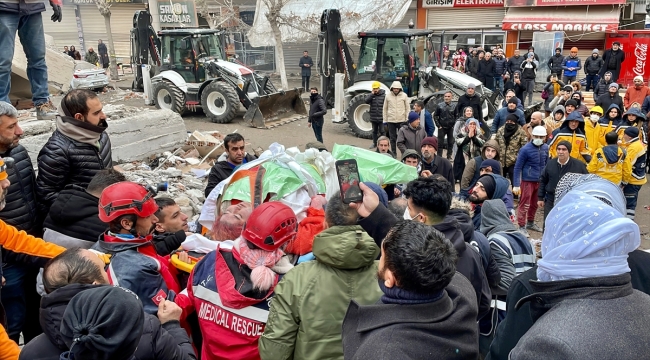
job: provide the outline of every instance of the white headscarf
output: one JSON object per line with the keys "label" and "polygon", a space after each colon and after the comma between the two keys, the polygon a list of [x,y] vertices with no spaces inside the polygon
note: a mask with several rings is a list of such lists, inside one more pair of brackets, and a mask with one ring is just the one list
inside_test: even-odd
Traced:
{"label": "white headscarf", "polygon": [[572,190],[582,191],[617,209],[622,214],[626,214],[626,202],[625,197],[620,187],[612,182],[594,174],[587,174],[567,173],[561,178],[556,187],[555,194],[555,203],[559,202],[565,194]]}
{"label": "white headscarf", "polygon": [[573,190],[565,194],[548,215],[542,241],[542,259],[538,261],[537,277],[541,281],[550,281],[619,275],[630,271],[627,261],[628,253],[636,249],[640,243],[640,233],[638,225],[614,208],[609,206],[592,196],[582,191]]}

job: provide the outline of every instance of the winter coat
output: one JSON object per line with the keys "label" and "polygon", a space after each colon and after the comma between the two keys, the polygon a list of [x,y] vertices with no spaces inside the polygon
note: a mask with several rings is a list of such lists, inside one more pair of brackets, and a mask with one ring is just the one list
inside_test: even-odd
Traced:
{"label": "winter coat", "polygon": [[107,67],[110,61],[109,59],[108,52],[106,45],[104,43],[100,43],[99,45],[98,43],[98,52],[102,66]]}
{"label": "winter coat", "polygon": [[[563,105],[557,105],[553,110],[550,116],[544,119],[544,124],[546,128],[549,140],[551,137],[553,131],[560,128],[564,121],[565,116],[565,109]],[[563,113],[563,118],[560,122],[555,120],[554,115],[559,112]]]}
{"label": "winter coat", "polygon": [[612,81],[616,81],[620,75],[621,65],[625,58],[625,52],[621,49],[614,51],[613,49],[609,49],[604,52],[603,57],[603,66],[599,74],[601,78],[604,76],[605,72],[609,71],[612,72]]}
{"label": "winter coat", "polygon": [[506,67],[507,67],[507,71],[511,74],[511,78],[513,77],[512,76],[516,71],[520,71],[521,67],[521,63],[526,59],[521,55],[517,57],[513,56],[509,58]]}
{"label": "winter coat", "polygon": [[[565,57],[562,63],[562,67],[564,71],[564,76],[569,77],[575,77],[582,66],[581,65],[581,60],[577,57],[578,56],[574,57],[570,55]],[[573,68],[573,71],[568,69]]]}
{"label": "winter coat", "polygon": [[343,350],[341,340],[341,328],[346,311],[352,299],[362,305],[372,305],[381,297],[382,293],[376,281],[378,257],[380,251],[374,240],[357,225],[352,226],[334,226],[323,231],[314,238],[313,251],[316,260],[304,263],[288,272],[275,288],[267,323],[262,336],[259,340],[259,350],[262,359],[343,359]]}
{"label": "winter coat", "polygon": [[93,51],[94,52],[87,52],[83,60],[91,64],[96,65],[99,63],[99,57],[97,53]]}
{"label": "winter coat", "polygon": [[570,173],[587,174],[586,164],[572,157],[569,157],[568,162],[564,165],[561,166],[557,158],[553,158],[549,159],[540,177],[540,185],[538,191],[538,201],[550,201],[554,202],[555,194],[555,190],[559,181],[565,174]]}
{"label": "winter coat", "polygon": [[524,80],[535,80],[537,71],[538,63],[537,61],[523,61],[521,65],[521,79]]}
{"label": "winter coat", "polygon": [[44,237],[45,240],[56,243],[67,248],[78,247],[85,248],[89,248],[98,240],[99,236],[107,230],[108,225],[100,220],[98,216],[99,211],[98,209],[99,199],[91,194],[87,193],[85,189],[75,184],[69,184],[61,191],[50,209],[43,226],[46,229]]}
{"label": "winter coat", "polygon": [[63,116],[63,121],[73,123],[78,122],[80,127],[92,127],[94,131],[101,132],[98,145],[92,145],[75,140],[65,135],[58,128],[52,135],[40,151],[37,159],[38,165],[38,174],[36,180],[36,187],[37,201],[42,217],[46,216],[59,193],[67,184],[77,184],[85,189],[97,172],[112,166],[112,160],[111,143],[105,127],[95,126],[86,123],[82,123],[75,119]]}
{"label": "winter coat", "polygon": [[380,89],[377,94],[370,93],[365,99],[366,104],[370,105],[369,113],[371,122],[379,123],[383,123],[383,104],[386,96],[386,92],[384,90]]}
{"label": "winter coat", "polygon": [[542,172],[546,165],[548,158],[548,150],[549,148],[547,144],[543,144],[539,146],[534,145],[532,142],[528,142],[519,152],[514,168],[513,183],[513,187],[520,187],[521,181],[535,182],[539,182]]}
{"label": "winter coat", "polygon": [[[233,172],[236,166],[232,164],[226,160],[216,162],[214,166],[211,168],[208,179],[208,183],[204,192],[206,199],[212,190],[222,181],[228,178]],[[257,159],[255,155],[246,154],[243,160],[243,164]]]}
{"label": "winter coat", "polygon": [[476,323],[476,304],[470,283],[462,275],[457,273],[446,288],[441,299],[430,303],[407,305],[378,303],[374,305],[363,306],[354,301],[349,306],[343,325],[342,335],[344,357],[351,360],[370,359],[430,359],[434,353],[436,359],[446,360],[451,359],[478,359],[478,333]]}
{"label": "winter coat", "polygon": [[437,174],[441,175],[447,179],[452,185],[455,184],[455,181],[452,164],[445,158],[439,155],[435,155],[433,160],[429,163],[423,160],[419,163],[420,173],[425,170],[429,170],[433,174]]}
{"label": "winter coat", "polygon": [[[70,349],[65,343],[60,331],[61,324],[64,312],[68,304],[75,295],[86,290],[108,285],[75,284],[62,287],[43,297],[40,306],[39,321],[44,332],[25,345],[20,355],[20,359],[29,360],[37,359],[42,360],[59,360],[62,353]],[[187,334],[178,321],[170,321],[161,325],[157,317],[149,314],[145,314],[143,332],[132,360],[139,360],[196,359],[192,345]]]}
{"label": "winter coat", "polygon": [[[22,1],[14,0],[4,0],[0,2],[0,13],[20,13],[20,16],[27,16],[35,14],[40,13],[46,10],[44,3],[40,1],[36,0],[26,0]],[[61,4],[60,0],[58,3]]]}
{"label": "winter coat", "polygon": [[523,111],[519,109],[515,109],[514,111],[509,110],[506,106],[497,111],[494,117],[491,127],[491,133],[494,134],[505,125],[507,116],[510,114],[515,114],[518,118],[518,124],[523,127],[526,123],[525,115]]}
{"label": "winter coat", "polygon": [[[624,132],[628,127],[635,126],[639,128],[639,138],[643,144],[647,145],[648,141],[647,134],[644,130],[642,124],[646,121],[646,117],[644,113],[639,109],[635,107],[631,107],[627,112],[622,115],[622,120],[615,130],[614,130],[618,135],[619,140],[622,140]],[[628,114],[636,115],[637,119],[636,121],[636,125],[628,120]]]}
{"label": "winter coat", "polygon": [[647,147],[638,138],[634,138],[628,144],[623,144],[624,148],[627,152],[627,158],[632,167],[630,173],[624,173],[622,181],[627,184],[636,185],[644,185],[647,181],[646,175],[647,153]]}
{"label": "winter coat", "polygon": [[[584,119],[581,114],[576,111],[569,114],[559,129],[555,130],[549,143],[549,156],[553,158],[557,157],[557,153],[556,148],[561,141],[567,141],[571,143],[572,147],[570,156],[581,161],[585,164],[591,162],[591,150],[588,148],[586,136],[584,130]],[[575,130],[571,130],[568,123],[573,120],[579,121],[579,125]]]}
{"label": "winter coat", "polygon": [[600,75],[601,77],[594,90],[594,98],[597,99],[601,96],[606,94],[608,93],[609,85],[614,82],[612,80],[606,81],[602,75]]}
{"label": "winter coat", "polygon": [[596,150],[601,147],[599,140],[597,136],[597,127],[598,121],[594,122],[589,118],[586,118],[585,123],[585,127],[584,129],[588,147],[592,153]]}
{"label": "winter coat", "polygon": [[184,230],[180,230],[175,233],[167,232],[163,233],[153,232],[153,237],[152,241],[155,247],[157,254],[161,256],[165,256],[169,255],[180,247],[183,242],[185,241],[187,236]]}
{"label": "winter coat", "polygon": [[410,111],[408,96],[401,90],[402,86],[399,81],[394,81],[391,85],[391,89],[399,87],[400,91],[396,96],[392,90],[387,93],[383,105],[383,121],[389,123],[403,123],[407,121],[408,114]]}
{"label": "winter coat", "polygon": [[456,118],[464,116],[463,112],[466,107],[470,106],[473,110],[473,116],[480,121],[483,121],[484,115],[482,112],[482,102],[479,94],[475,94],[471,97],[466,94],[461,95],[458,100],[456,107],[455,114]]}
{"label": "winter coat", "polygon": [[622,111],[624,105],[623,98],[617,93],[613,96],[605,89],[605,93],[599,96],[596,101],[596,106],[600,106],[604,109],[608,109],[611,105],[615,105]]}
{"label": "winter coat", "polygon": [[[533,318],[531,315],[531,302],[522,302],[521,306],[516,306],[519,300],[526,297],[534,292],[532,282],[537,280],[537,267],[534,267],[514,279],[508,292],[507,299],[507,305],[508,311],[505,319],[500,323],[486,359],[487,360],[507,360],[510,352],[521,338],[533,325]],[[631,270],[630,274],[632,287],[646,294],[650,294],[650,271],[647,265],[650,260],[650,254],[642,250],[635,250],[628,254],[628,264]]]}
{"label": "winter coat", "polygon": [[155,248],[152,242],[152,236],[134,238],[130,235],[119,234],[119,236],[111,235],[107,230],[92,248],[111,255],[111,261],[107,271],[110,283],[126,288],[134,292],[140,298],[145,312],[153,315],[157,315],[158,307],[153,300],[161,289],[166,295],[170,289],[178,294],[180,289],[174,270],[168,259],[156,254]]}
{"label": "winter coat", "polygon": [[479,60],[478,56],[469,56],[467,60],[468,64],[467,67],[467,71],[472,77],[477,78],[478,78],[478,68],[480,60]]}
{"label": "winter coat", "polygon": [[638,359],[646,357],[650,336],[645,330],[650,326],[650,296],[632,288],[630,273],[625,273],[621,275],[545,282],[537,281],[531,283],[533,294],[521,299],[517,305],[530,302],[530,313],[534,324],[520,340],[510,354],[510,359],[552,359]]}
{"label": "winter coat", "polygon": [[0,219],[9,225],[15,226],[18,230],[23,230],[34,236],[40,236],[42,232],[40,228],[42,219],[37,219],[37,207],[35,189],[35,184],[36,178],[31,160],[25,146],[19,145],[0,155],[4,158],[9,157],[14,158],[14,167],[6,169],[10,183],[5,199],[5,206],[0,212]]}
{"label": "winter coat", "polygon": [[495,77],[498,76],[505,74],[507,70],[507,65],[508,59],[504,57],[505,58],[494,57],[493,59],[495,63]]}
{"label": "winter coat", "polygon": [[509,143],[506,146],[506,140],[504,134],[506,130],[506,126],[502,126],[497,133],[496,140],[499,144],[499,148],[501,151],[501,167],[504,168],[514,166],[517,159],[517,155],[521,149],[528,143],[528,137],[522,126],[517,126],[517,131],[512,136]]}
{"label": "winter coat", "polygon": [[[544,91],[548,92],[549,96],[545,101],[544,99],[544,107],[545,111],[549,111],[550,112],[552,110],[550,104],[553,99],[557,96],[559,95],[559,91],[555,93],[554,85],[551,81],[544,85],[543,91]],[[559,86],[560,91],[564,86],[564,83],[558,79],[557,83]]]}
{"label": "winter coat", "polygon": [[[615,130],[621,125],[622,121],[622,109],[615,104],[613,104],[608,107],[604,115],[598,122],[596,126],[596,130],[594,132],[598,138],[600,146],[606,146],[605,135],[610,132]],[[619,109],[617,117],[613,119],[609,118],[609,113],[612,108]]]}
{"label": "winter coat", "polygon": [[[480,168],[482,161],[486,159],[485,152],[486,148],[490,147],[496,150],[497,154],[494,159],[495,160],[500,161],[501,153],[499,145],[497,141],[492,138],[484,143],[481,149],[481,153],[480,158],[478,157],[473,158],[468,161],[463,174],[460,185],[461,191],[465,189],[468,191],[473,188],[480,175]],[[502,175],[500,171],[498,175]]]}
{"label": "winter coat", "polygon": [[[475,320],[479,319],[489,312],[491,293],[490,289],[482,264],[481,256],[476,249],[465,242],[465,238],[461,230],[461,226],[456,218],[448,214],[440,223],[433,225],[435,229],[443,233],[448,240],[452,243],[458,255],[456,270],[470,280],[475,292],[474,296],[474,300],[478,305],[478,316]],[[372,237],[380,248],[383,240],[393,226],[399,221],[385,206],[379,205],[369,216],[358,221],[359,225]]]}
{"label": "winter coat", "polygon": [[413,128],[410,124],[405,124],[399,129],[396,143],[398,148],[402,154],[408,149],[413,149],[419,153],[421,149],[421,143],[423,139],[427,136],[425,129],[420,125],[417,126],[417,128]]}
{"label": "winter coat", "polygon": [[631,165],[625,151],[617,145],[608,145],[596,150],[591,160],[587,166],[587,171],[591,174],[595,174],[614,183],[615,184],[620,185],[625,174],[631,173]]}
{"label": "winter coat", "polygon": [[421,126],[423,125],[427,136],[433,136],[433,135],[435,131],[436,127],[434,123],[432,115],[428,110],[424,109],[419,113],[420,117],[420,122]]}
{"label": "winter coat", "polygon": [[563,68],[564,56],[561,54],[554,54],[554,55],[550,57],[547,63],[547,65],[550,69],[550,73],[554,73],[557,74],[558,78],[562,77]]}
{"label": "winter coat", "polygon": [[479,76],[481,81],[483,82],[483,78],[484,79],[491,77],[498,76],[499,75],[496,70],[496,64],[495,60],[491,58],[489,61],[485,59],[479,61],[478,70],[478,74]]}
{"label": "winter coat", "polygon": [[623,98],[624,102],[625,109],[629,109],[634,103],[638,103],[640,107],[647,96],[650,96],[650,87],[643,85],[640,89],[636,89],[636,87],[632,86],[628,87]]}
{"label": "winter coat", "polygon": [[595,59],[593,56],[589,56],[585,61],[584,66],[584,70],[585,74],[590,75],[597,75],[600,71],[603,65],[603,59],[599,56],[598,55]]}
{"label": "winter coat", "polygon": [[469,158],[472,158],[477,156],[481,156],[482,151],[482,147],[486,140],[482,134],[480,129],[480,125],[476,119],[471,119],[473,120],[468,120],[467,124],[471,121],[476,124],[476,131],[475,136],[469,138],[469,134],[466,130],[467,126],[466,124],[456,137],[456,143],[459,149],[462,149],[463,153]]}
{"label": "winter coat", "polygon": [[457,117],[455,115],[457,106],[457,102],[452,102],[448,104],[443,101],[438,104],[435,111],[433,115],[436,125],[442,128],[453,128]]}
{"label": "winter coat", "polygon": [[324,116],[327,112],[326,104],[323,98],[319,93],[314,97],[310,95],[310,105],[308,122],[310,123],[312,122],[322,124],[324,121]]}
{"label": "winter coat", "polygon": [[[307,77],[311,76],[311,69],[313,66],[313,61],[311,57],[309,56],[301,56],[299,62],[299,67],[301,67],[301,76],[307,76]],[[305,89],[306,92],[309,89]],[[305,65],[309,65],[310,66],[305,66]]]}

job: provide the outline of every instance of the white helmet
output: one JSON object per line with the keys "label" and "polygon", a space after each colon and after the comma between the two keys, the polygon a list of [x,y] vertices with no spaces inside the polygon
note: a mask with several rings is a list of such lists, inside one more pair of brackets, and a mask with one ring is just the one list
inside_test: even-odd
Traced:
{"label": "white helmet", "polygon": [[547,136],[547,132],[545,127],[540,125],[533,128],[532,135],[535,136]]}

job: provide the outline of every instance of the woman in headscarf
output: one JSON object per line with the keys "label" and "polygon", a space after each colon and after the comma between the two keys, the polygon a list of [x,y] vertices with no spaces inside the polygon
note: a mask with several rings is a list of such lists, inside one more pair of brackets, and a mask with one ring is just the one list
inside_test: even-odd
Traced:
{"label": "woman in headscarf", "polygon": [[471,118],[466,121],[464,126],[456,137],[456,144],[462,151],[465,163],[467,163],[470,159],[481,155],[481,149],[486,140],[484,137],[480,128],[480,124],[478,120],[474,118]]}
{"label": "woman in headscarf", "polygon": [[[453,169],[454,177],[459,182],[465,169],[466,161],[463,151],[458,151],[458,143],[456,142],[453,147]],[[472,107],[468,106],[463,109],[462,115],[457,119],[455,124],[453,133],[454,139],[458,139],[459,135],[465,126],[466,122],[471,119],[473,119],[473,111]],[[479,127],[479,133],[481,133],[480,126]]]}

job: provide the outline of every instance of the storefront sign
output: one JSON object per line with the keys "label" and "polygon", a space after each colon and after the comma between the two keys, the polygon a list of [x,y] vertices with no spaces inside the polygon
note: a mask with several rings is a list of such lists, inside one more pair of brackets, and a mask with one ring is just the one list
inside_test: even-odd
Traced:
{"label": "storefront sign", "polygon": [[431,9],[434,8],[450,7],[459,8],[474,7],[478,8],[485,7],[504,7],[504,0],[422,0],[422,7]]}
{"label": "storefront sign", "polygon": [[610,5],[625,4],[627,0],[505,0],[505,7],[522,7],[545,6],[564,6],[587,5]]}
{"label": "storefront sign", "polygon": [[625,53],[625,60],[621,65],[621,69],[617,83],[630,87],[633,83],[633,78],[637,76],[641,76],[647,81],[650,77],[650,69],[648,65],[650,45],[650,32],[642,30],[621,30],[614,34],[608,34],[606,38],[605,49],[611,49],[614,42],[620,42],[620,50]]}
{"label": "storefront sign", "polygon": [[185,0],[181,1],[159,1],[159,20],[162,28],[177,27],[198,27],[197,15],[194,1],[190,0]]}
{"label": "storefront sign", "polygon": [[[96,0],[63,0],[63,4],[72,5],[91,5],[96,6],[95,1]],[[147,2],[147,0],[106,0],[106,2],[111,4],[130,3],[128,4],[137,3],[141,4]]]}
{"label": "storefront sign", "polygon": [[502,25],[502,30],[508,30],[519,31],[523,30],[546,31],[573,31],[596,32],[612,32],[618,30],[618,23],[614,24],[592,23],[564,23],[542,22],[510,22],[504,21]]}

